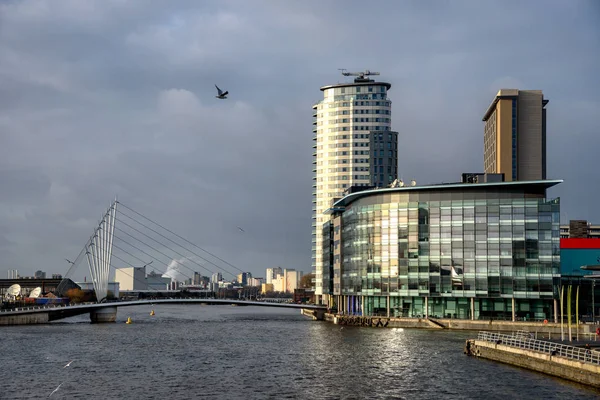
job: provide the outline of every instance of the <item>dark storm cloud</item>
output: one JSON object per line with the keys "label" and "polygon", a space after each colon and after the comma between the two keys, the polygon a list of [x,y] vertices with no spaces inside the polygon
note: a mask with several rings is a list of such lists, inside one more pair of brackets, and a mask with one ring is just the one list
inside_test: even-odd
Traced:
{"label": "dark storm cloud", "polygon": [[[597,66],[600,61],[599,7],[593,2],[507,2],[377,1],[282,2],[276,1],[61,1],[11,1],[0,4],[0,274],[12,267],[31,275],[36,269],[65,272],[63,258],[76,255],[114,196],[237,266],[262,276],[265,268],[277,265],[310,271],[311,156],[311,106],[323,96],[318,87],[344,80],[336,68],[380,70],[382,80],[392,82],[393,128],[400,132],[400,170],[403,178],[425,183],[457,180],[461,172],[482,170],[483,126],[481,118],[498,88],[542,89],[548,99],[548,176],[567,180],[551,193],[562,198],[563,216],[600,221],[600,212],[594,207],[600,181],[595,170],[595,152],[600,146],[594,117],[599,114]],[[232,93],[227,101],[216,101],[214,83]]]}

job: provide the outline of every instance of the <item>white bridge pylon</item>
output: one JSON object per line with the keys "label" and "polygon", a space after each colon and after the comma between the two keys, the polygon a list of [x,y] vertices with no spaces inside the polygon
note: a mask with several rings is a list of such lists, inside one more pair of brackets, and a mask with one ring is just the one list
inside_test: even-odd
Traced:
{"label": "white bridge pylon", "polygon": [[85,250],[94,288],[98,303],[106,300],[108,292],[108,284],[111,261],[114,233],[116,215],[118,202],[115,200],[104,215],[100,223],[92,236],[86,245]]}

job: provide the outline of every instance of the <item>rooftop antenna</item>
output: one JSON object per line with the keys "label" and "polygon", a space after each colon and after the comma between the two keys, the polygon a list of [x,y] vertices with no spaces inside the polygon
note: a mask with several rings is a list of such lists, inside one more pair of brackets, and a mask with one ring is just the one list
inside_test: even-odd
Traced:
{"label": "rooftop antenna", "polygon": [[356,82],[366,82],[370,81],[370,79],[366,77],[373,75],[380,75],[380,73],[378,72],[373,72],[369,70],[365,70],[364,72],[349,72],[345,69],[337,69],[341,71],[342,71],[342,75],[347,76],[355,76],[357,77],[353,80]]}

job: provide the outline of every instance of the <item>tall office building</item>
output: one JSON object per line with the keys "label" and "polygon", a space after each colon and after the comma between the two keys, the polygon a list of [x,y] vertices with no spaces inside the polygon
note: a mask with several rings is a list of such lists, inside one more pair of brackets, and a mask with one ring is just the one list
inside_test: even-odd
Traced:
{"label": "tall office building", "polygon": [[529,181],[546,179],[546,105],[549,101],[544,98],[541,90],[502,89],[497,94],[483,117],[485,123],[484,134],[484,168],[486,173],[504,173],[506,181],[525,180]]}
{"label": "tall office building", "polygon": [[210,282],[215,283],[217,283],[223,280],[223,277],[221,272],[216,272],[212,274]]}
{"label": "tall office building", "polygon": [[266,283],[268,284],[272,284],[274,279],[279,275],[283,274],[283,271],[281,267],[277,267],[275,268],[267,268],[266,271]]}
{"label": "tall office building", "polygon": [[322,213],[331,206],[332,200],[343,197],[343,192],[352,186],[371,186],[380,187],[387,186],[397,178],[397,157],[398,145],[397,132],[391,131],[391,101],[386,96],[392,84],[369,79],[370,75],[379,75],[379,73],[367,71],[358,73],[342,72],[343,76],[356,76],[353,82],[341,83],[320,87],[324,99],[313,106],[313,165],[312,268],[315,274],[315,294],[318,302],[327,304],[331,290],[328,286],[329,279],[328,260],[324,264],[322,255],[323,225],[329,218]]}

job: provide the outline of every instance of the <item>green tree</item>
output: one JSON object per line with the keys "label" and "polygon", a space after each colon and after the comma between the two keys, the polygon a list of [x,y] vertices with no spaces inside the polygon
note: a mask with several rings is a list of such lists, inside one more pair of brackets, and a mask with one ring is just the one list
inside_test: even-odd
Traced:
{"label": "green tree", "polygon": [[81,303],[82,299],[84,298],[85,294],[82,290],[77,288],[72,288],[74,289],[69,289],[65,294],[66,297],[69,298],[70,302],[74,304]]}
{"label": "green tree", "polygon": [[300,283],[300,287],[303,288],[308,289],[312,288],[313,284],[312,283],[312,279],[314,278],[314,274],[310,273],[312,274],[307,274],[302,276]]}

